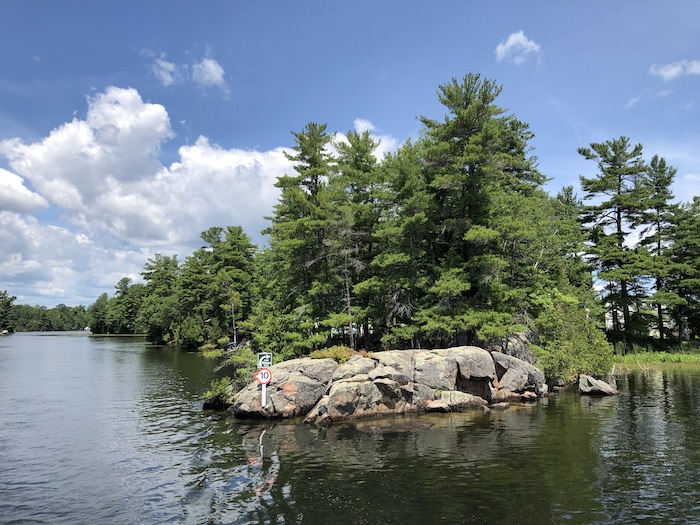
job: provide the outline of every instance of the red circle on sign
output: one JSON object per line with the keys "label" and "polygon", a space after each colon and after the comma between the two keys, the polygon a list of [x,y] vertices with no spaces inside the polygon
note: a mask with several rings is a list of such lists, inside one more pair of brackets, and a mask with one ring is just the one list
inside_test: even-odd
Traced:
{"label": "red circle on sign", "polygon": [[272,377],[272,372],[267,368],[261,368],[255,373],[254,377],[257,382],[261,384],[270,384]]}

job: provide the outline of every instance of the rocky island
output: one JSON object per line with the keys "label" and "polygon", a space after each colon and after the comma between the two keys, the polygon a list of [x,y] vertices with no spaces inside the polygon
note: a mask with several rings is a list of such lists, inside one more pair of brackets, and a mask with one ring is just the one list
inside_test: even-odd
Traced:
{"label": "rocky island", "polygon": [[254,382],[234,394],[228,410],[234,417],[263,419],[304,417],[304,422],[311,424],[329,424],[333,422],[358,417],[415,412],[445,412],[476,408],[484,408],[513,400],[528,400],[547,395],[548,390],[543,373],[531,364],[512,356],[471,346],[434,350],[399,350],[378,352],[365,355],[356,354],[341,365],[331,358],[318,359],[302,358],[287,361],[271,366],[272,382],[268,385],[266,406],[262,408],[260,386]]}

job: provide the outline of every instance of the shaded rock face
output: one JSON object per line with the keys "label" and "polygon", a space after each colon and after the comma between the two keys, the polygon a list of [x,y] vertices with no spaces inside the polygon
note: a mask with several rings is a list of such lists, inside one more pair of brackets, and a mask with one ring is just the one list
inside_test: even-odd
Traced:
{"label": "shaded rock face", "polygon": [[513,334],[503,338],[497,338],[487,341],[486,348],[492,352],[498,352],[512,356],[531,364],[535,363],[536,359],[531,349],[533,342],[531,339],[537,336],[531,330],[519,333]]}
{"label": "shaded rock face", "polygon": [[495,365],[497,377],[497,389],[493,400],[498,402],[521,398],[523,393],[527,391],[533,392],[539,397],[547,394],[548,390],[543,373],[531,364],[509,355],[493,352],[492,355]]}
{"label": "shaded rock face", "polygon": [[304,416],[307,423],[320,424],[351,418],[387,414],[399,414],[418,411],[446,412],[483,407],[493,401],[546,395],[543,374],[533,366],[510,356],[488,352],[478,347],[457,347],[437,350],[412,350],[379,352],[368,357],[356,355],[340,366],[330,359],[315,360],[307,358],[289,361],[271,367],[273,379],[267,389],[268,405],[262,409],[260,387],[255,383],[243,389],[236,395],[234,404],[229,410],[235,416],[241,418],[280,418]]}

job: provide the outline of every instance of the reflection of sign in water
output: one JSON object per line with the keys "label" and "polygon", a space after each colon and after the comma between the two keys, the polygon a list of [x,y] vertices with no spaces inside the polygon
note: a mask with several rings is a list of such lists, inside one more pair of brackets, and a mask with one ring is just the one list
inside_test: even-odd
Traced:
{"label": "reflection of sign in water", "polygon": [[258,368],[264,368],[272,366],[272,352],[261,352],[257,354],[258,362]]}

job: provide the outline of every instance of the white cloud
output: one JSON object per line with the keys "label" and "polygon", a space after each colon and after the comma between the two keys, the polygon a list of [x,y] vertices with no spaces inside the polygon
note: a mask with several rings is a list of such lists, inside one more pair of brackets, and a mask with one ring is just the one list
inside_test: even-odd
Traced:
{"label": "white cloud", "polygon": [[365,131],[369,131],[371,132],[375,130],[375,126],[368,120],[359,118],[356,118],[353,123],[355,129],[358,133],[362,133]]}
{"label": "white cloud", "polygon": [[143,50],[140,55],[153,61],[150,65],[151,72],[161,85],[167,87],[186,82],[190,82],[201,89],[214,88],[219,88],[226,98],[229,94],[229,88],[225,79],[225,71],[222,65],[216,60],[210,57],[206,57],[191,64],[180,64],[166,60],[166,55],[162,53],[158,59],[153,51]]}
{"label": "white cloud", "polygon": [[166,60],[162,57],[155,60],[150,69],[163,86],[167,87],[182,81],[186,72],[186,68]]}
{"label": "white cloud", "polygon": [[205,58],[200,61],[195,63],[192,68],[192,78],[195,83],[203,87],[218,87],[223,90],[227,89],[226,83],[224,77],[224,69],[216,60],[209,58]]}
{"label": "white cloud", "polygon": [[640,97],[631,97],[625,105],[625,109],[628,110],[630,109],[639,103],[641,99]]}
{"label": "white cloud", "polygon": [[85,120],[74,119],[51,131],[48,137],[36,143],[24,144],[18,139],[0,140],[0,153],[9,159],[12,170],[31,183],[38,193],[51,203],[59,207],[74,224],[107,230],[118,238],[134,238],[136,242],[153,239],[154,223],[159,223],[161,212],[142,202],[137,214],[130,216],[122,211],[115,216],[114,207],[108,205],[118,200],[127,211],[133,208],[139,181],[153,179],[162,167],[158,160],[161,143],[174,136],[164,107],[157,104],[144,103],[136,90],[110,87],[103,93],[88,99],[88,112]]}
{"label": "white cloud", "polygon": [[541,46],[534,41],[526,37],[522,30],[511,34],[505,40],[500,42],[495,49],[496,60],[500,62],[505,60],[519,65],[524,63],[530,54],[535,54],[539,62],[541,51]]}
{"label": "white cloud", "polygon": [[670,63],[660,66],[654,64],[650,67],[649,72],[650,74],[661,77],[663,80],[668,81],[683,75],[700,75],[700,60],[690,60],[684,59],[679,61]]}
{"label": "white cloud", "polygon": [[40,207],[44,207],[48,206],[48,202],[40,195],[31,191],[25,187],[23,179],[16,174],[0,168],[0,210],[19,212],[28,212]]}
{"label": "white cloud", "polygon": [[673,90],[667,89],[666,90],[662,90],[658,92],[656,96],[664,98],[667,97],[673,93]]}
{"label": "white cloud", "polygon": [[[0,280],[22,302],[53,304],[57,302],[50,293],[77,298],[73,302],[91,303],[105,290],[109,292],[120,277],[127,276],[137,279],[146,259],[156,253],[177,254],[183,259],[202,243],[198,234],[212,226],[241,225],[256,243],[262,242],[260,231],[268,225],[263,216],[270,215],[279,195],[274,185],[278,177],[294,170],[282,147],[263,152],[222,148],[201,136],[194,144],[179,147],[179,161],[165,167],[158,158],[162,144],[174,137],[166,110],[162,105],[144,102],[136,90],[111,87],[88,100],[88,112],[83,120],[76,118],[57,127],[41,140],[26,143],[16,138],[0,141],[0,154],[8,160],[11,171],[0,170]],[[44,224],[31,217],[23,217],[18,214],[49,204],[49,211],[42,216],[53,217],[52,224]],[[13,291],[20,288],[33,291],[26,298]]]}

